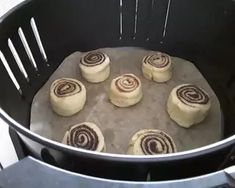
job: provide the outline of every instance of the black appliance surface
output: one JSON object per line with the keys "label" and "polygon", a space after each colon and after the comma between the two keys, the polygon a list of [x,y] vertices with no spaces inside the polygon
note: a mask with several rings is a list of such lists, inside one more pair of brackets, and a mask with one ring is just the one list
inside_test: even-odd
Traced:
{"label": "black appliance surface", "polygon": [[[194,0],[76,0],[27,0],[9,12],[0,19],[0,62],[5,58],[20,87],[16,88],[2,63],[0,63],[0,75],[1,80],[0,89],[0,115],[11,127],[11,134],[17,149],[23,147],[18,153],[21,158],[30,155],[41,160],[58,167],[83,174],[107,178],[123,180],[145,180],[150,173],[152,180],[178,179],[210,173],[216,171],[234,163],[234,151],[235,139],[234,135],[235,129],[234,103],[235,91],[235,66],[234,62],[235,46],[235,2],[231,0],[206,0],[202,1]],[[225,140],[208,147],[183,153],[177,153],[173,155],[140,157],[101,154],[77,149],[65,146],[41,137],[29,131],[30,109],[33,96],[55,70],[66,56],[75,51],[87,51],[104,47],[115,47],[117,46],[135,46],[153,50],[160,50],[175,56],[181,57],[193,62],[205,77],[219,98],[224,117],[224,136]],[[22,74],[9,48],[9,42],[14,45],[28,76]],[[19,35],[22,29],[37,65],[37,69],[33,66]],[[36,23],[37,29],[32,27]],[[39,37],[42,43],[37,42]]]}
{"label": "black appliance surface", "polygon": [[210,187],[223,188],[235,187],[235,170],[234,166],[227,169],[216,172],[205,176],[201,176],[192,178],[173,181],[144,182],[116,181],[92,177],[74,173],[57,168],[37,160],[31,157],[28,157],[0,172],[0,188],[10,188],[14,187],[21,188],[50,188],[54,187],[61,188],[67,187],[72,188],[87,188],[89,187],[94,188],[98,187],[111,188],[134,188],[138,187],[143,188],[169,188],[173,187],[178,188],[186,187],[191,188],[206,188]]}

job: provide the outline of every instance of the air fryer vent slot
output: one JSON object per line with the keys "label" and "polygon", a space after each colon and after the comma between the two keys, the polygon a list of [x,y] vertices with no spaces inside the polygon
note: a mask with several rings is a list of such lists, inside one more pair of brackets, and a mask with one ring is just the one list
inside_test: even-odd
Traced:
{"label": "air fryer vent slot", "polygon": [[[32,17],[30,21],[31,26],[35,37],[40,51],[43,58],[47,63],[48,59],[43,46],[39,33],[39,32],[36,25],[34,18]],[[50,65],[48,64],[47,64],[48,66]]]}
{"label": "air fryer vent slot", "polygon": [[18,90],[21,95],[22,95],[22,92],[20,86],[15,77],[6,59],[2,52],[0,50],[0,59],[2,62],[7,72],[15,86],[17,90]]}
{"label": "air fryer vent slot", "polygon": [[27,54],[32,65],[35,69],[37,72],[38,70],[37,65],[34,58],[28,43],[25,36],[23,31],[21,27],[19,27],[18,32],[20,38],[22,43],[23,43],[23,45]]}
{"label": "air fryer vent slot", "polygon": [[29,82],[28,74],[27,73],[18,54],[10,38],[8,40],[8,47],[9,47],[16,62],[21,72],[27,81]]}
{"label": "air fryer vent slot", "polygon": [[138,0],[135,0],[135,14],[134,27],[134,34],[133,39],[135,39],[136,38],[137,28],[138,14]]}
{"label": "air fryer vent slot", "polygon": [[123,17],[122,13],[123,9],[122,10],[123,4],[122,0],[120,0],[120,20],[119,33],[120,35],[119,40],[123,39],[122,38],[123,28]]}
{"label": "air fryer vent slot", "polygon": [[168,0],[167,9],[165,18],[164,27],[163,31],[162,38],[165,38],[167,30],[167,27],[169,15],[171,3],[171,0]]}

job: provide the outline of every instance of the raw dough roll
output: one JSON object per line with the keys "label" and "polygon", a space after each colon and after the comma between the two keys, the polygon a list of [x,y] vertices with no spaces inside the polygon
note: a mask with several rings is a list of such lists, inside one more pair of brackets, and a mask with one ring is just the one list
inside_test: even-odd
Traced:
{"label": "raw dough roll", "polygon": [[103,135],[101,131],[98,126],[93,123],[87,122],[86,122],[72,126],[65,134],[62,143],[75,147],[89,150],[101,152],[101,151],[105,151],[105,144]]}
{"label": "raw dough roll", "polygon": [[56,113],[62,116],[70,116],[80,111],[84,106],[86,99],[86,90],[84,85],[79,81],[75,79],[67,78],[61,78],[63,79],[58,79],[53,82],[50,89],[50,100],[52,108]]}
{"label": "raw dough roll", "polygon": [[101,82],[105,80],[109,77],[110,71],[110,60],[108,56],[104,53],[100,52],[90,52],[81,58],[79,66],[80,66],[81,71],[82,75],[88,82],[97,83]]}
{"label": "raw dough roll", "polygon": [[157,82],[165,82],[172,78],[172,68],[171,57],[165,53],[157,52],[156,53],[152,55],[148,55],[143,58],[142,63],[142,70],[143,74],[147,79],[156,81]]}
{"label": "raw dough roll", "polygon": [[173,140],[169,135],[162,131],[155,129],[145,129],[137,132],[133,135],[129,143],[128,150],[128,154],[139,155],[152,155],[163,154],[172,153],[176,152],[176,146]]}
{"label": "raw dough roll", "polygon": [[115,105],[119,107],[127,107],[133,105],[137,103],[141,100],[143,94],[142,93],[142,89],[141,82],[138,77],[137,77],[133,74],[124,74],[112,80],[111,85],[110,93],[109,97],[111,102]]}
{"label": "raw dough roll", "polygon": [[167,110],[171,118],[172,119],[178,124],[183,127],[188,128],[194,124],[198,123],[204,120],[208,113],[211,106],[210,99],[209,95],[202,89],[196,86],[197,85],[188,84],[184,84],[176,87],[171,91],[167,104]]}

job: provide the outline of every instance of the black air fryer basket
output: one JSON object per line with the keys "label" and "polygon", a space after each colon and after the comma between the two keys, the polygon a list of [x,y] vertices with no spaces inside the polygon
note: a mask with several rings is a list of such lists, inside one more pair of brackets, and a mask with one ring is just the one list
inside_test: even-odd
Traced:
{"label": "black air fryer basket", "polygon": [[[18,6],[0,19],[0,76],[1,80],[0,89],[0,115],[10,126],[10,132],[20,158],[30,155],[53,165],[75,172],[105,178],[127,180],[146,180],[147,176],[154,180],[176,179],[205,174],[216,171],[230,165],[234,164],[235,128],[234,98],[235,92],[235,1],[230,0],[116,0],[28,0]],[[201,148],[179,153],[157,156],[136,156],[111,154],[86,151],[64,145],[42,137],[29,131],[30,121],[30,112],[32,100],[35,94],[60,64],[66,56],[75,51],[87,51],[104,47],[116,47],[118,46],[135,46],[153,50],[159,50],[194,62],[196,66],[204,76],[219,98],[223,114],[224,130],[224,140]],[[22,62],[24,69],[17,66]]]}

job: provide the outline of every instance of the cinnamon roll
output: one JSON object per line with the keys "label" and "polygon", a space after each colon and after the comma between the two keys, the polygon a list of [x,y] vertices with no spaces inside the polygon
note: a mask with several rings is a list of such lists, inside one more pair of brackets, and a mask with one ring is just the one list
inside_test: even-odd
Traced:
{"label": "cinnamon roll", "polygon": [[103,151],[104,152],[106,147],[105,146],[104,137],[101,131],[98,126],[93,123],[87,122],[86,122],[72,126],[65,134],[62,143],[75,147],[89,150],[101,152]]}
{"label": "cinnamon roll", "polygon": [[150,80],[153,80],[157,82],[165,82],[171,79],[172,75],[172,68],[171,57],[165,53],[157,52],[156,53],[152,55],[148,55],[143,58],[142,63],[142,70],[144,77]]}
{"label": "cinnamon roll", "polygon": [[84,85],[79,81],[75,79],[67,78],[61,78],[63,79],[58,79],[53,82],[50,89],[50,100],[53,111],[62,116],[70,116],[80,111],[84,106],[86,99],[86,90]]}
{"label": "cinnamon roll", "polygon": [[166,133],[162,131],[155,129],[145,129],[137,132],[133,135],[129,143],[128,148],[128,154],[139,155],[152,155],[163,154],[172,153],[176,152],[176,146],[172,138]]}
{"label": "cinnamon roll", "polygon": [[100,52],[90,52],[81,58],[79,66],[80,66],[81,73],[84,79],[86,79],[88,82],[95,83],[101,82],[105,80],[109,77],[110,71],[110,60],[108,56],[104,53]]}
{"label": "cinnamon roll", "polygon": [[167,106],[167,110],[171,118],[172,119],[178,124],[183,127],[188,128],[192,126],[194,124],[196,124],[204,120],[210,110],[211,104],[209,95],[202,89],[195,85],[189,84],[183,84],[176,87],[172,90],[168,99]]}
{"label": "cinnamon roll", "polygon": [[124,74],[112,80],[111,85],[109,97],[111,102],[112,103],[117,106],[120,107],[127,107],[135,104],[139,102],[141,99],[143,95],[142,93],[142,89],[141,82],[138,77],[133,74]]}

